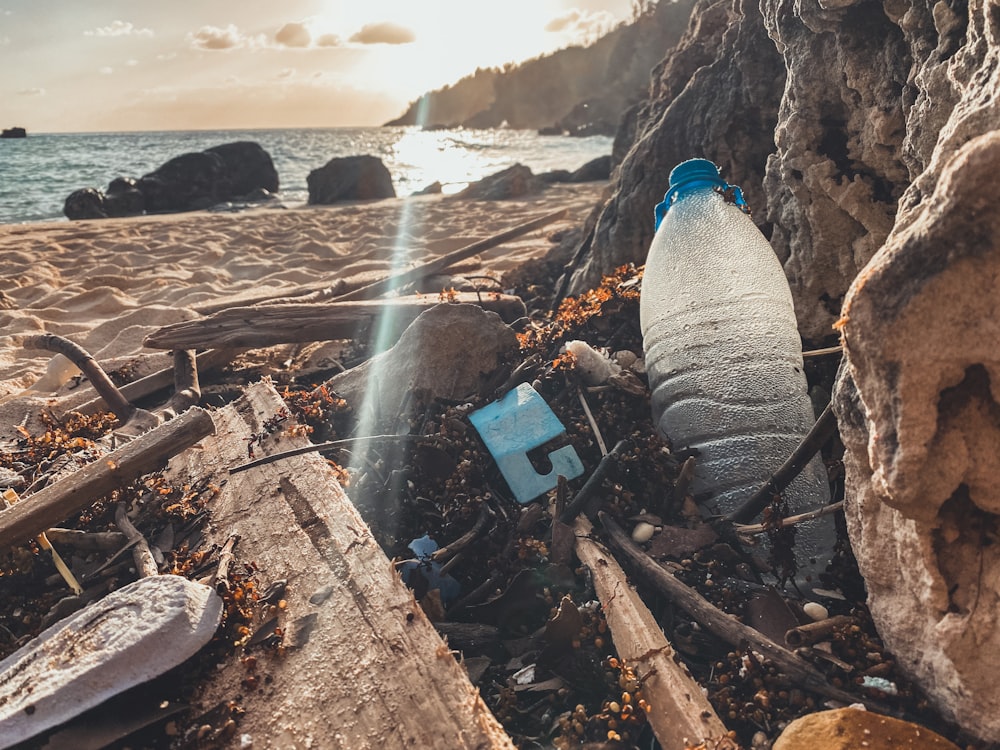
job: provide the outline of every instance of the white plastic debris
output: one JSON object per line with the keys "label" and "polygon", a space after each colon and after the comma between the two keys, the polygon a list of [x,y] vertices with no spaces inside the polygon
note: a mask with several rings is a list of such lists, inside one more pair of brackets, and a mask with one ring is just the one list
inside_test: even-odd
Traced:
{"label": "white plastic debris", "polygon": [[565,343],[566,350],[576,359],[576,370],[580,373],[583,380],[587,385],[594,386],[603,384],[612,376],[621,372],[621,368],[616,362],[612,362],[609,358],[583,341],[576,340]]}
{"label": "white plastic debris", "polygon": [[171,574],[144,578],[126,586],[46,629],[35,639],[0,662],[0,723],[3,746],[17,744],[68,720],[135,685],[151,680],[195,654],[214,634],[221,618],[222,601],[211,588]]}
{"label": "white plastic debris", "polygon": [[638,522],[633,529],[631,536],[632,540],[638,544],[644,543],[650,540],[655,532],[656,528],[654,525],[646,522]]}

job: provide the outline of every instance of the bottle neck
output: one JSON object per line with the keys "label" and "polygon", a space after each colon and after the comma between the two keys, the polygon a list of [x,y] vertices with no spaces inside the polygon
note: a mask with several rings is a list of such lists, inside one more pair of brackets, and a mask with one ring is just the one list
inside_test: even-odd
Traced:
{"label": "bottle neck", "polygon": [[671,187],[665,195],[663,201],[654,208],[654,233],[658,228],[668,210],[685,196],[695,193],[710,192],[717,192],[725,199],[740,208],[744,213],[749,214],[750,210],[739,187],[730,185],[720,178],[705,177],[687,180]]}

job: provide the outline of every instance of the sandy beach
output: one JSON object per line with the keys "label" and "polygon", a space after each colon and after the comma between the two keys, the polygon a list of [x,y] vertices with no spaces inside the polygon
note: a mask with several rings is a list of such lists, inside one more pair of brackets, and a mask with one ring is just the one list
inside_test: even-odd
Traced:
{"label": "sandy beach", "polygon": [[[165,365],[167,354],[143,348],[143,337],[161,326],[198,317],[204,309],[240,305],[263,296],[283,296],[344,281],[354,286],[382,277],[395,267],[403,269],[556,210],[567,209],[566,218],[470,259],[450,271],[457,275],[488,275],[499,279],[505,272],[552,249],[560,232],[581,226],[605,187],[604,183],[554,184],[541,195],[516,200],[488,202],[437,195],[333,206],[289,209],[263,208],[237,213],[201,212],[153,217],[0,226],[0,399],[8,399],[32,387],[38,397],[52,396],[66,375],[41,380],[52,357],[48,352],[22,348],[25,335],[47,332],[64,336],[87,349],[109,370],[127,363],[137,377]],[[423,292],[440,292],[447,279],[431,279]]]}

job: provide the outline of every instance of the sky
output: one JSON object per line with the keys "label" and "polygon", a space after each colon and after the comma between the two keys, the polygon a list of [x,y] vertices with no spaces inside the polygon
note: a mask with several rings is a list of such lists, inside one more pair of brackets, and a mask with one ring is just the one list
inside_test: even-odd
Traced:
{"label": "sky", "polygon": [[69,132],[355,126],[377,125],[401,115],[408,104],[425,92],[454,82],[478,68],[520,61],[598,36],[631,14],[631,0],[239,0],[0,0],[0,127],[22,126],[30,132]]}

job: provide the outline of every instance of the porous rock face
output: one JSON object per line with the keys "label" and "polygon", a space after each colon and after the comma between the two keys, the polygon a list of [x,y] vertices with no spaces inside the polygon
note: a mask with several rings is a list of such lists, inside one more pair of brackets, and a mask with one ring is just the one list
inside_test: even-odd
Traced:
{"label": "porous rock face", "polygon": [[[678,162],[697,156],[711,159],[719,165],[727,182],[740,185],[759,216],[764,216],[765,199],[760,188],[768,155],[773,151],[773,135],[786,68],[767,34],[756,4],[743,0],[698,0],[686,32],[674,50],[652,71],[650,97],[644,105],[628,113],[621,129],[635,133],[633,145],[621,165],[616,190],[600,214],[586,261],[574,274],[569,287],[570,294],[578,294],[599,284],[601,275],[626,262],[643,263],[653,235],[653,209],[666,192],[669,172]],[[623,149],[620,137],[615,144],[616,153]]]}
{"label": "porous rock face", "polygon": [[861,572],[866,580],[873,619],[887,646],[947,716],[990,742],[1000,741],[1000,546],[1000,392],[1000,300],[1000,208],[993,195],[1000,158],[1000,131],[973,139],[948,163],[926,208],[896,231],[853,285],[844,307],[843,334],[848,357],[834,396],[846,450],[848,528]]}
{"label": "porous rock face", "polygon": [[814,341],[830,336],[848,285],[884,241],[892,227],[898,199],[929,156],[940,121],[936,106],[924,106],[926,100],[954,102],[954,92],[923,92],[921,82],[947,83],[947,76],[933,76],[914,60],[933,65],[935,32],[931,12],[897,3],[895,9],[872,2],[764,0],[760,5],[744,0],[701,0],[694,8],[686,35],[653,72],[648,102],[623,120],[614,153],[624,153],[616,192],[603,208],[586,261],[574,274],[569,292],[577,294],[596,284],[604,273],[625,262],[643,263],[653,234],[652,209],[667,190],[669,171],[679,162],[696,156],[717,162],[726,181],[742,187],[756,220],[786,267],[803,336]]}
{"label": "porous rock face", "polygon": [[573,274],[570,293],[582,292],[623,261],[643,262],[653,233],[651,211],[666,189],[669,170],[684,158],[705,157],[719,163],[725,180],[743,187],[756,220],[785,264],[803,336],[813,342],[832,336],[832,325],[843,312],[846,361],[836,388],[835,407],[847,450],[847,512],[852,543],[868,583],[871,610],[885,643],[942,712],[987,741],[1000,743],[1000,583],[1000,553],[996,553],[1000,508],[1000,366],[996,343],[1000,338],[1000,211],[994,206],[1000,161],[1000,11],[986,0],[761,0],[760,6],[738,0],[699,0],[684,38],[653,72],[649,100],[623,124],[614,151],[622,157],[614,193],[601,210],[583,264]]}

